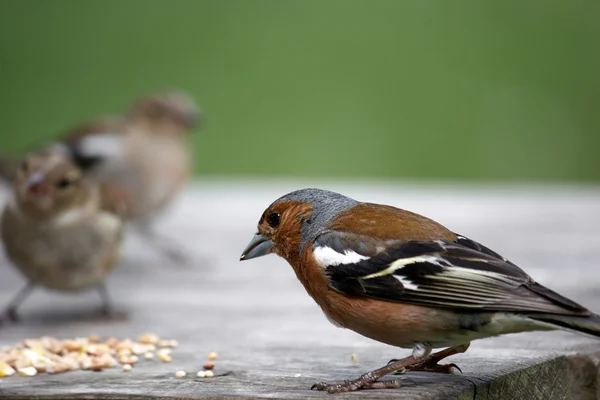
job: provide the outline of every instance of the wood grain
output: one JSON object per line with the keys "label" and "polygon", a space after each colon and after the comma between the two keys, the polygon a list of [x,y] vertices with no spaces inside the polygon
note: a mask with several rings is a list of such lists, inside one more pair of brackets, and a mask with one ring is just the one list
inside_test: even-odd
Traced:
{"label": "wood grain", "polygon": [[[32,378],[16,377],[0,379],[0,397],[11,399],[251,399],[260,398],[293,399],[329,398],[342,399],[543,399],[566,398],[593,399],[597,390],[598,371],[591,357],[600,355],[600,342],[561,331],[511,335],[474,342],[467,353],[450,359],[462,368],[463,375],[408,373],[402,388],[331,396],[308,390],[313,383],[343,381],[385,364],[389,359],[407,355],[409,351],[380,344],[329,324],[298,282],[291,268],[275,255],[239,264],[239,255],[256,230],[256,222],[267,205],[280,195],[304,184],[296,182],[269,185],[248,181],[224,183],[203,182],[190,189],[161,226],[166,234],[185,245],[195,262],[191,266],[168,265],[134,236],[127,240],[125,261],[110,279],[108,286],[117,308],[128,313],[126,321],[107,321],[96,318],[99,301],[95,292],[68,296],[38,291],[22,306],[22,323],[0,327],[0,346],[43,335],[62,337],[84,336],[95,333],[105,336],[134,337],[148,331],[181,341],[170,364],[141,360],[130,374],[117,369],[97,373],[84,371],[53,375],[42,374]],[[569,188],[451,188],[447,186],[321,185],[367,201],[381,202],[423,213],[509,257],[540,282],[596,311],[600,313],[600,280],[596,251],[600,238],[600,190]],[[24,282],[17,272],[4,260],[0,266],[0,304],[5,304]],[[213,379],[198,379],[195,374],[205,364],[209,351],[219,352]],[[184,379],[175,378],[175,371],[182,369],[189,373]],[[358,355],[358,365],[351,361],[352,353]]]}

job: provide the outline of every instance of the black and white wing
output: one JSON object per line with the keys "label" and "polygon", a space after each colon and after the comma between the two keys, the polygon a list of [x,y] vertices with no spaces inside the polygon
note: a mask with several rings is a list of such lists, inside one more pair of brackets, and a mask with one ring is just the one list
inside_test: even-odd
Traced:
{"label": "black and white wing", "polygon": [[123,135],[118,133],[107,132],[103,133],[95,133],[70,141],[56,143],[52,149],[55,151],[60,152],[69,157],[82,169],[87,170],[94,168],[104,163],[122,160],[126,155]]}
{"label": "black and white wing", "polygon": [[538,284],[522,270],[509,261],[487,248],[462,236],[455,242],[445,240],[427,241],[383,241],[368,237],[341,232],[328,232],[316,239],[313,249],[314,255],[330,281],[330,287],[348,295],[369,297],[426,306],[453,308],[466,310],[556,313],[561,314],[580,314],[587,311],[583,307]]}
{"label": "black and white wing", "polygon": [[109,116],[86,122],[72,129],[65,134],[62,139],[49,148],[71,158],[78,166],[84,170],[91,170],[104,164],[108,164],[118,162],[126,156],[125,147],[125,132],[127,128],[127,121],[120,117],[116,116]]}

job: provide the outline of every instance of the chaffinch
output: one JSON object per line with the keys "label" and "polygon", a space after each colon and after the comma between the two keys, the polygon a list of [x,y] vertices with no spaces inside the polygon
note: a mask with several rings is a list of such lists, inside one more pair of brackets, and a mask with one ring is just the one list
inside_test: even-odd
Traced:
{"label": "chaffinch", "polygon": [[[191,153],[187,133],[197,127],[201,118],[201,112],[192,99],[183,93],[168,92],[147,95],[139,99],[128,112],[121,116],[105,116],[77,126],[48,148],[70,158],[86,174],[105,186],[106,194],[121,205],[120,213],[153,247],[175,262],[185,262],[186,258],[180,248],[166,238],[158,234],[154,228],[154,221],[176,197],[190,174],[191,166]],[[5,158],[0,164],[0,171],[6,171],[5,175],[14,170],[14,161]]]}
{"label": "chaffinch", "polygon": [[101,294],[103,303],[102,309],[105,314],[111,313],[110,304],[104,281],[119,261],[123,227],[122,219],[114,212],[106,211],[108,205],[98,184],[86,178],[78,167],[62,156],[51,152],[40,152],[28,156],[16,174],[11,195],[3,211],[1,223],[1,234],[7,256],[29,282],[17,295],[0,318],[17,319],[16,308],[30,293],[34,287],[39,286],[58,291],[68,292],[97,288]]}
{"label": "chaffinch", "polygon": [[[371,388],[400,387],[400,380],[379,381],[386,374],[408,370],[451,372],[455,366],[437,364],[446,357],[466,351],[472,340],[517,332],[562,329],[600,337],[600,317],[578,304],[537,283],[516,265],[483,245],[451,231],[435,221],[411,212],[386,205],[363,203],[330,191],[315,189],[303,189],[283,196],[270,205],[263,213],[258,224],[258,232],[243,252],[241,261],[275,253],[287,260],[308,293],[333,323],[375,340],[394,346],[413,349],[412,355],[365,374],[356,380],[338,384],[318,383],[312,388],[332,393]],[[447,347],[447,349],[431,354],[431,348]]]}

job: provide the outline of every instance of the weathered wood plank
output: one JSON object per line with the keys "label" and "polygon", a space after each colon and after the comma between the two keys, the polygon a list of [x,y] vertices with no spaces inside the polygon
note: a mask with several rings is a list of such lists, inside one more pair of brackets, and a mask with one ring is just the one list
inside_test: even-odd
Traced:
{"label": "weathered wood plank", "polygon": [[[331,326],[297,281],[289,265],[274,256],[239,264],[239,254],[254,232],[260,213],[274,198],[294,188],[313,186],[300,183],[274,183],[266,186],[251,182],[203,183],[189,190],[162,227],[187,247],[195,260],[191,267],[167,265],[134,238],[128,239],[126,258],[120,269],[109,279],[109,287],[118,308],[129,313],[126,321],[100,321],[89,314],[100,305],[95,292],[70,296],[39,291],[22,307],[22,324],[0,328],[0,345],[9,345],[24,338],[45,335],[68,337],[96,333],[104,336],[135,337],[147,330],[180,340],[181,346],[174,351],[172,364],[142,361],[129,374],[117,369],[97,373],[85,371],[29,378],[15,377],[0,379],[0,397],[15,399],[122,399],[164,398],[169,399],[279,398],[284,399],[329,398],[326,394],[307,390],[317,381],[342,381],[385,364],[391,358],[407,355],[408,351],[383,345]],[[458,232],[475,238],[512,259],[543,283],[600,313],[600,276],[598,272],[597,247],[600,242],[600,190],[582,188],[512,188],[320,184],[365,200],[390,203],[432,216]],[[588,360],[576,365],[565,354],[579,353],[593,355],[600,353],[600,342],[560,331],[512,335],[475,342],[466,354],[451,359],[462,367],[464,375],[408,373],[402,389],[335,395],[336,399],[354,398],[377,399],[391,398],[418,399],[578,398],[596,391],[597,368]],[[0,270],[0,304],[6,303],[23,282],[19,275],[3,261]],[[205,362],[208,351],[218,351],[216,373],[221,376],[210,379],[197,379],[194,374]],[[185,379],[175,378],[174,373],[181,368],[189,373]],[[357,354],[359,365],[353,364],[349,356]]]}

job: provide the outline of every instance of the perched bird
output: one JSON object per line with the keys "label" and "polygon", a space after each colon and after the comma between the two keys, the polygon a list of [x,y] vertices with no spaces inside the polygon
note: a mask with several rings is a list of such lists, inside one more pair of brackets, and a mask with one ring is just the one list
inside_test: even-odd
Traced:
{"label": "perched bird", "polygon": [[[185,262],[187,257],[177,245],[155,231],[154,224],[155,220],[177,196],[191,171],[191,152],[188,133],[200,123],[201,113],[193,100],[185,94],[173,92],[146,95],[138,100],[129,111],[122,116],[106,116],[77,126],[47,148],[69,157],[88,176],[106,187],[106,194],[121,205],[120,214],[157,250],[176,263]],[[15,162],[4,161],[4,170],[10,171]]]}
{"label": "perched bird", "polygon": [[[400,380],[379,381],[382,376],[399,371],[420,370],[451,372],[455,365],[439,365],[439,361],[451,355],[466,351],[472,340],[517,332],[562,329],[600,337],[600,317],[578,304],[537,283],[515,264],[479,243],[451,231],[435,221],[411,212],[386,205],[363,203],[330,191],[315,189],[304,189],[284,195],[269,206],[259,220],[257,233],[241,256],[241,261],[275,253],[287,260],[306,290],[333,323],[375,340],[394,346],[413,349],[412,355],[365,374],[356,380],[338,384],[318,383],[312,388],[332,393],[371,388],[391,388],[400,386]],[[431,348],[449,347],[432,355]]]}
{"label": "perched bird", "polygon": [[108,315],[111,311],[110,303],[104,284],[106,278],[119,262],[123,227],[122,219],[109,208],[112,203],[106,203],[99,185],[83,176],[81,170],[63,157],[53,152],[39,152],[27,157],[15,175],[11,196],[4,209],[1,219],[1,234],[7,256],[29,282],[17,295],[0,318],[17,319],[16,309],[36,286],[63,292],[76,291],[97,288],[102,296],[102,311]]}
{"label": "perched bird", "polygon": [[199,125],[201,115],[197,106],[191,98],[181,93],[169,92],[149,95],[138,100],[130,111],[120,118],[106,117],[80,126],[68,133],[58,147],[71,157],[87,174],[106,186],[108,192],[115,200],[125,205],[123,215],[153,247],[175,262],[186,262],[186,257],[176,245],[157,233],[154,228],[154,221],[175,198],[182,188],[191,171],[191,151],[187,133]]}

